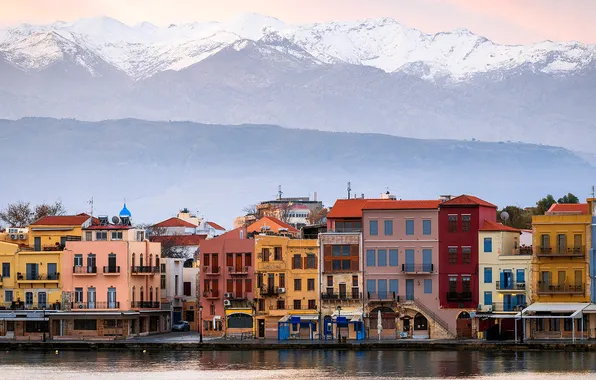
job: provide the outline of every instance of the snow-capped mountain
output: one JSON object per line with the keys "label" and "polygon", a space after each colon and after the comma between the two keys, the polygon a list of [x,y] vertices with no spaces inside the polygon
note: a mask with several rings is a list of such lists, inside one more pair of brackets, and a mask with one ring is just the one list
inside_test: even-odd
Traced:
{"label": "snow-capped mountain", "polygon": [[58,22],[47,25],[34,25],[24,24],[0,30],[0,55],[12,64],[24,70],[39,70],[67,58],[86,68],[93,75],[102,75],[94,70],[99,58],[137,80],[168,70],[183,70],[241,41],[248,40],[268,44],[281,39],[287,41],[322,63],[331,64],[343,63],[370,66],[389,72],[403,72],[431,80],[442,76],[458,81],[465,80],[474,75],[515,69],[522,66],[529,66],[535,71],[550,74],[573,73],[594,65],[596,58],[596,46],[574,42],[558,43],[548,41],[532,45],[500,45],[466,30],[459,30],[431,35],[402,25],[393,19],[387,18],[350,22],[337,22],[302,25],[289,25],[277,19],[255,14],[244,14],[228,22],[193,23],[160,27],[147,23],[129,26],[107,17],[83,19],[73,22]]}

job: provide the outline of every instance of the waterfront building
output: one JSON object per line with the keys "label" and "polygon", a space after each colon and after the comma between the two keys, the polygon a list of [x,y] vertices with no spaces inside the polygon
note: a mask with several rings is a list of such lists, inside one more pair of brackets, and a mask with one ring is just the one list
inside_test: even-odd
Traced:
{"label": "waterfront building", "polygon": [[160,258],[160,297],[162,303],[167,303],[171,311],[170,320],[174,323],[185,320],[183,315],[185,298],[184,295],[184,285],[183,270],[186,259],[184,258]]}
{"label": "waterfront building", "polygon": [[555,204],[543,215],[533,216],[533,243],[532,278],[531,298],[533,303],[523,310],[522,315],[525,321],[526,336],[535,339],[574,338],[587,337],[589,324],[588,317],[591,312],[589,288],[589,245],[592,239],[591,232],[592,215],[588,202],[579,204]]}
{"label": "waterfront building", "polygon": [[202,307],[203,331],[205,335],[217,336],[228,335],[254,335],[254,310],[252,302],[254,298],[254,241],[249,235],[246,228],[238,228],[211,239],[201,242],[200,261],[201,259],[199,307]]}
{"label": "waterfront building", "polygon": [[113,224],[108,222],[107,216],[100,216],[97,221],[83,229],[83,241],[67,241],[62,262],[63,286],[62,299],[63,311],[50,316],[50,335],[55,339],[66,339],[85,336],[112,338],[144,335],[169,331],[171,327],[170,310],[162,310],[160,299],[160,261],[161,249],[160,244],[147,241],[144,230],[132,228],[130,211],[124,207],[119,216],[112,218]]}
{"label": "waterfront building", "polygon": [[479,304],[476,316],[479,320],[479,331],[483,333],[486,338],[491,340],[500,339],[520,339],[522,332],[521,320],[517,317],[522,309],[526,307],[530,298],[530,280],[532,256],[532,246],[520,245],[522,231],[491,221],[485,221],[479,231],[478,247],[479,253],[478,265],[479,271]]}
{"label": "waterfront building", "polygon": [[313,339],[318,331],[319,317],[318,310],[319,298],[318,239],[303,239],[277,235],[264,228],[261,233],[255,235],[255,251],[257,255],[255,263],[256,291],[255,305],[257,310],[256,325],[257,338],[277,338],[284,339],[291,338]]}
{"label": "waterfront building", "polygon": [[362,207],[363,217],[364,275],[366,311],[368,318],[369,336],[376,334],[379,310],[382,318],[382,334],[389,337],[440,338],[453,338],[455,333],[455,323],[451,324],[451,331],[447,320],[456,318],[453,310],[439,308],[439,237],[438,217],[440,200],[368,200]]}
{"label": "waterfront building", "polygon": [[447,309],[457,309],[461,311],[458,315],[456,322],[456,330],[458,337],[472,337],[474,334],[470,312],[475,312],[479,303],[478,294],[478,268],[479,230],[486,221],[491,222],[496,222],[496,206],[479,198],[469,195],[461,195],[456,197],[444,196],[439,206],[439,298],[441,307]]}
{"label": "waterfront building", "polygon": [[247,227],[247,232],[250,234],[258,234],[264,231],[268,233],[279,234],[283,234],[294,237],[298,235],[299,231],[295,228],[284,222],[274,217],[268,216],[264,216]]}
{"label": "waterfront building", "polygon": [[200,268],[196,262],[192,262],[186,261],[183,268],[183,314],[182,318],[189,323],[192,331],[199,331],[200,323],[200,318],[202,318],[202,313],[199,312],[199,300],[198,296],[200,289],[199,285],[200,273]]}

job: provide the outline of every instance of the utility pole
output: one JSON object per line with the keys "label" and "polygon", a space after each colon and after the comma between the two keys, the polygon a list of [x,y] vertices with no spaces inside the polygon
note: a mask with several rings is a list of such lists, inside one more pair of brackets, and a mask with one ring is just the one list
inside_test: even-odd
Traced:
{"label": "utility pole", "polygon": [[351,183],[352,182],[348,181],[347,186],[347,199],[350,199],[351,195]]}

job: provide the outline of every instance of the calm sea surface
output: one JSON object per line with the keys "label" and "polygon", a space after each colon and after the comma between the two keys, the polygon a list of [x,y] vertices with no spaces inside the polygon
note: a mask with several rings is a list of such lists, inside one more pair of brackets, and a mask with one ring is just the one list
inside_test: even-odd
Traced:
{"label": "calm sea surface", "polygon": [[596,379],[596,353],[531,352],[523,353],[437,352],[376,351],[372,352],[303,351],[278,351],[196,352],[62,352],[58,353],[8,352],[0,354],[0,378],[9,380],[94,379],[141,379],[145,380],[164,379],[182,380],[191,379],[289,379],[293,380],[326,378],[333,379],[431,378],[522,379]]}

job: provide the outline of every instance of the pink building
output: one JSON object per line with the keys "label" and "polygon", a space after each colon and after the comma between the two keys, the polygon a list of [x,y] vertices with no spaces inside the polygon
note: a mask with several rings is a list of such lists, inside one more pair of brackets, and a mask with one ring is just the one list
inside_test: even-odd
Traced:
{"label": "pink building", "polygon": [[378,315],[380,310],[384,336],[424,338],[446,337],[450,336],[449,325],[446,321],[450,316],[443,317],[444,311],[439,308],[439,279],[438,270],[439,256],[438,220],[440,200],[369,200],[362,206],[363,222],[363,268],[365,296],[369,318],[369,334],[377,334]]}
{"label": "pink building", "polygon": [[62,260],[63,306],[64,312],[56,314],[52,321],[54,338],[80,336],[122,337],[135,336],[168,331],[170,327],[169,308],[162,309],[160,299],[160,266],[161,244],[146,241],[144,230],[132,228],[124,210],[118,224],[109,224],[106,217],[100,217],[99,222],[84,229],[82,241],[67,241]]}
{"label": "pink building", "polygon": [[254,239],[247,237],[247,228],[238,228],[217,237],[201,242],[200,251],[201,270],[200,275],[200,293],[199,304],[202,308],[203,332],[207,335],[218,335],[240,333],[248,333],[253,331],[254,310],[250,301],[254,300]]}

